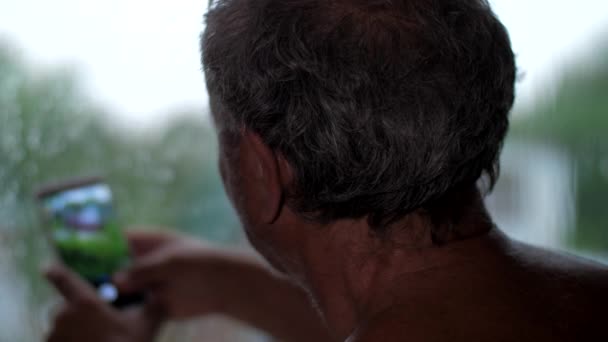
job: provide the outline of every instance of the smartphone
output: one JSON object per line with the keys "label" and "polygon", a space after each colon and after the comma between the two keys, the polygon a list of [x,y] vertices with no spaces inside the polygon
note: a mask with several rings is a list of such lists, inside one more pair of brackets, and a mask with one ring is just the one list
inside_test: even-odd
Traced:
{"label": "smartphone", "polygon": [[119,308],[142,302],[143,296],[139,294],[121,294],[112,283],[112,275],[129,264],[130,258],[128,243],[119,226],[113,203],[111,188],[99,176],[90,178],[74,180],[43,187],[37,194],[43,224],[47,235],[59,258],[63,263],[89,282],[97,291],[101,299]]}

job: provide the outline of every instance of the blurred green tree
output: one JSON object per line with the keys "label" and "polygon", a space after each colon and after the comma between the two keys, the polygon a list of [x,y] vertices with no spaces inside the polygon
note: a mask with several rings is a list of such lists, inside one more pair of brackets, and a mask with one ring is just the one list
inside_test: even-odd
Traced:
{"label": "blurred green tree", "polygon": [[562,78],[553,97],[549,98],[532,113],[525,115],[523,119],[515,122],[512,131],[513,138],[553,145],[569,155],[574,165],[576,212],[575,226],[568,241],[575,248],[602,254],[608,253],[608,212],[605,207],[608,200],[608,62],[605,57],[608,53],[608,40],[594,52],[595,59],[590,63],[579,61],[574,68],[570,68]]}

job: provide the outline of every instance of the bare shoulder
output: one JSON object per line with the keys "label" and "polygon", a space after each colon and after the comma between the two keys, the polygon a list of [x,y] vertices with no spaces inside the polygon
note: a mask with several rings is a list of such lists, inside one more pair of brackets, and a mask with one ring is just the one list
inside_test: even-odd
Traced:
{"label": "bare shoulder", "polygon": [[584,258],[564,252],[551,250],[513,241],[510,252],[517,271],[519,284],[516,289],[523,299],[527,301],[523,307],[542,319],[543,325],[549,327],[555,332],[559,332],[554,340],[571,340],[565,337],[576,337],[576,340],[589,340],[602,335],[602,340],[608,340],[608,332],[605,328],[605,313],[608,308],[608,266],[600,262]]}
{"label": "bare shoulder", "polygon": [[608,309],[608,266],[600,262],[585,258],[565,252],[552,250],[515,241],[510,241],[504,251],[511,264],[512,274],[520,281],[522,292],[530,294],[536,301],[544,299],[547,304],[556,314],[561,312],[568,314],[586,313],[585,316],[601,313]]}
{"label": "bare shoulder", "polygon": [[[587,340],[608,340],[608,332],[605,328],[605,313],[608,309],[608,267],[604,264],[566,253],[549,250],[510,240],[503,250],[495,253],[503,255],[477,276],[472,276],[462,287],[454,282],[443,282],[447,286],[437,287],[437,298],[414,298],[407,305],[393,308],[375,317],[373,321],[359,327],[347,342],[395,341],[494,341],[564,341]],[[405,291],[412,286],[403,286]]]}
{"label": "bare shoulder", "polygon": [[523,269],[531,275],[541,279],[554,280],[559,280],[565,284],[569,282],[573,284],[577,284],[582,287],[593,287],[598,286],[604,289],[608,289],[608,265],[596,261],[571,254],[566,252],[556,251],[519,242],[513,240],[508,248],[508,252],[513,260]]}

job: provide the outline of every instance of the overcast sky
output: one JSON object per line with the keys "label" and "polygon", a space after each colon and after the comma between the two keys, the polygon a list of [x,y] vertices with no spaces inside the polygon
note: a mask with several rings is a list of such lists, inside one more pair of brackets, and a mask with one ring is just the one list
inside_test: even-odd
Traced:
{"label": "overcast sky", "polygon": [[[44,65],[73,64],[80,71],[91,94],[100,102],[119,114],[126,124],[147,125],[164,120],[172,109],[206,106],[206,95],[199,63],[198,37],[202,27],[202,15],[208,0],[86,0],[0,0],[0,37],[7,38],[18,46],[31,62]],[[494,9],[510,31],[520,70],[526,75],[518,86],[519,105],[525,105],[544,93],[566,63],[592,49],[600,33],[608,33],[608,0],[492,0]]]}

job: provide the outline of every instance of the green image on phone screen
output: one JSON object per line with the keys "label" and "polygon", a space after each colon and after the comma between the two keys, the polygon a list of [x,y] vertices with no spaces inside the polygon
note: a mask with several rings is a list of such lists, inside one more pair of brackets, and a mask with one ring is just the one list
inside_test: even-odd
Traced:
{"label": "green image on phone screen", "polygon": [[41,199],[45,221],[49,226],[51,238],[62,261],[69,267],[94,284],[99,284],[108,281],[112,274],[122,267],[126,266],[129,261],[128,245],[118,225],[112,204],[112,194],[108,184],[98,183],[64,190],[49,195]]}

